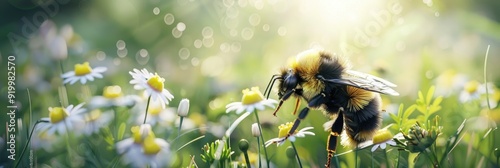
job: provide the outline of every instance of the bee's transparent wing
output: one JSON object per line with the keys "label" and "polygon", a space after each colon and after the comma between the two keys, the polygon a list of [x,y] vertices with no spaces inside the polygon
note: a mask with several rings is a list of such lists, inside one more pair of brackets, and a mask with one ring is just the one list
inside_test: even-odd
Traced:
{"label": "bee's transparent wing", "polygon": [[351,70],[346,70],[341,79],[324,79],[325,81],[335,83],[348,85],[359,88],[384,94],[393,95],[393,96],[397,96],[400,94],[391,88],[396,86],[396,85],[388,81],[378,77],[368,74]]}

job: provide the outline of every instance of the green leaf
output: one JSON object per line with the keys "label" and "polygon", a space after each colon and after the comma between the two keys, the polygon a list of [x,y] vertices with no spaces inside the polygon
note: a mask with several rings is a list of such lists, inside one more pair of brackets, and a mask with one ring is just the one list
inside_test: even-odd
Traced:
{"label": "green leaf", "polygon": [[122,122],[119,127],[117,135],[117,139],[120,140],[122,140],[125,132],[126,127],[126,123]]}
{"label": "green leaf", "polygon": [[401,103],[398,110],[398,114],[397,114],[399,118],[402,118],[403,114],[404,106],[405,105]]}
{"label": "green leaf", "polygon": [[396,124],[397,122],[399,126],[400,120],[400,118],[394,114],[393,113],[389,113],[389,116],[393,119]]}
{"label": "green leaf", "polygon": [[425,104],[425,100],[422,92],[420,90],[418,93],[418,97],[417,102],[421,101],[421,102]]}
{"label": "green leaf", "polygon": [[412,105],[405,110],[403,117],[403,119],[408,119],[410,115],[414,112],[417,107],[415,104],[413,105]]}
{"label": "green leaf", "polygon": [[433,86],[431,86],[428,91],[427,95],[426,96],[426,103],[427,105],[430,104],[430,103],[432,99],[433,93],[434,95],[435,87]]}

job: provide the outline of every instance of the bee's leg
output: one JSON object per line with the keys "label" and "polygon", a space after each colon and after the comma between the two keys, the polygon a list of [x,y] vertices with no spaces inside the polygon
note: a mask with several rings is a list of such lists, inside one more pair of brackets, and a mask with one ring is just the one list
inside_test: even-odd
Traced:
{"label": "bee's leg", "polygon": [[326,162],[325,167],[329,168],[330,166],[331,160],[334,155],[336,152],[337,142],[337,138],[340,134],[342,132],[344,123],[343,118],[343,110],[341,109],[335,121],[332,125],[331,127],[330,134],[328,137],[327,141],[327,149],[326,149],[328,153],[327,160],[327,164]]}
{"label": "bee's leg", "polygon": [[303,108],[300,112],[297,119],[295,119],[294,123],[288,134],[285,138],[286,139],[290,136],[294,134],[301,121],[302,120],[306,117],[310,109],[309,107],[317,107],[321,105],[324,101],[324,100],[325,94],[322,93],[315,96],[309,101],[308,106],[308,107]]}
{"label": "bee's leg", "polygon": [[300,98],[297,98],[296,101],[295,108],[293,112],[293,115],[295,115],[297,111],[299,106],[300,106]]}
{"label": "bee's leg", "polygon": [[287,91],[280,100],[278,105],[276,109],[273,114],[275,117],[277,112],[278,112],[282,105],[284,101],[286,101],[292,94],[296,92],[296,89],[292,89],[292,90]]}

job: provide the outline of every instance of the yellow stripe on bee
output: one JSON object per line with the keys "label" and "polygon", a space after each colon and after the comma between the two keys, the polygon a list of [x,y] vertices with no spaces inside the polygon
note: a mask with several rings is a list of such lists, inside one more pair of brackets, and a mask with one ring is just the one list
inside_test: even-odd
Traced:
{"label": "yellow stripe on bee", "polygon": [[362,89],[350,86],[347,86],[347,93],[349,96],[350,97],[348,102],[347,107],[350,111],[357,111],[361,110],[364,106],[368,105],[371,100],[373,100],[376,94],[376,93]]}

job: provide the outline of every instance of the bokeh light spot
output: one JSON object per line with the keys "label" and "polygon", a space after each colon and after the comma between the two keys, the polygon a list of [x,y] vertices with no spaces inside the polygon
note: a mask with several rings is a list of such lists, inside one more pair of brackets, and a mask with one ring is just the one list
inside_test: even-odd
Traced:
{"label": "bokeh light spot", "polygon": [[265,31],[269,31],[270,27],[269,24],[264,24],[262,28],[264,32]]}
{"label": "bokeh light spot", "polygon": [[194,42],[195,49],[196,48],[201,48],[203,44],[202,40],[198,39],[197,38]]}
{"label": "bokeh light spot", "polygon": [[156,15],[158,15],[160,13],[160,9],[157,7],[156,6],[153,10],[153,14]]}
{"label": "bokeh light spot", "polygon": [[252,26],[256,26],[260,24],[260,19],[261,21],[260,15],[259,15],[255,13],[253,14],[249,17],[249,22]]}
{"label": "bokeh light spot", "polygon": [[97,60],[101,61],[105,59],[106,57],[106,56],[105,52],[101,51],[98,51],[96,54],[96,56]]}
{"label": "bokeh light spot", "polygon": [[250,28],[244,28],[241,33],[241,35],[244,40],[248,40],[252,39],[252,38],[254,34],[253,30]]}
{"label": "bokeh light spot", "polygon": [[287,29],[283,26],[282,26],[278,28],[278,35],[283,36],[285,36],[287,32]]}
{"label": "bokeh light spot", "polygon": [[183,31],[185,31],[186,27],[185,23],[181,22],[179,22],[176,27],[178,30],[182,32]]}
{"label": "bokeh light spot", "polygon": [[212,47],[214,43],[214,39],[212,38],[204,38],[203,41],[203,45],[208,48]]}
{"label": "bokeh light spot", "polygon": [[190,54],[190,53],[189,49],[185,48],[181,48],[179,51],[179,53],[178,53],[180,58],[183,60],[185,60],[189,58]]}
{"label": "bokeh light spot", "polygon": [[180,38],[182,35],[182,31],[180,31],[176,28],[178,27],[176,27],[172,29],[172,34],[174,38]]}
{"label": "bokeh light spot", "polygon": [[213,36],[213,32],[214,33],[212,28],[207,26],[206,28],[205,26],[202,30],[202,36],[205,38],[209,38]]}
{"label": "bokeh light spot", "polygon": [[118,40],[116,44],[117,49],[124,49],[126,47],[126,43],[122,40]]}
{"label": "bokeh light spot", "polygon": [[149,58],[149,54],[147,50],[146,49],[142,49],[138,51],[136,55],[136,60],[140,65],[144,65],[148,63],[150,56]]}
{"label": "bokeh light spot", "polygon": [[164,20],[165,24],[169,25],[173,24],[173,23],[175,20],[174,15],[170,13],[168,13],[164,16]]}
{"label": "bokeh light spot", "polygon": [[117,55],[121,58],[125,57],[126,55],[127,57],[128,52],[127,48],[122,48],[124,49],[118,49],[117,51]]}

